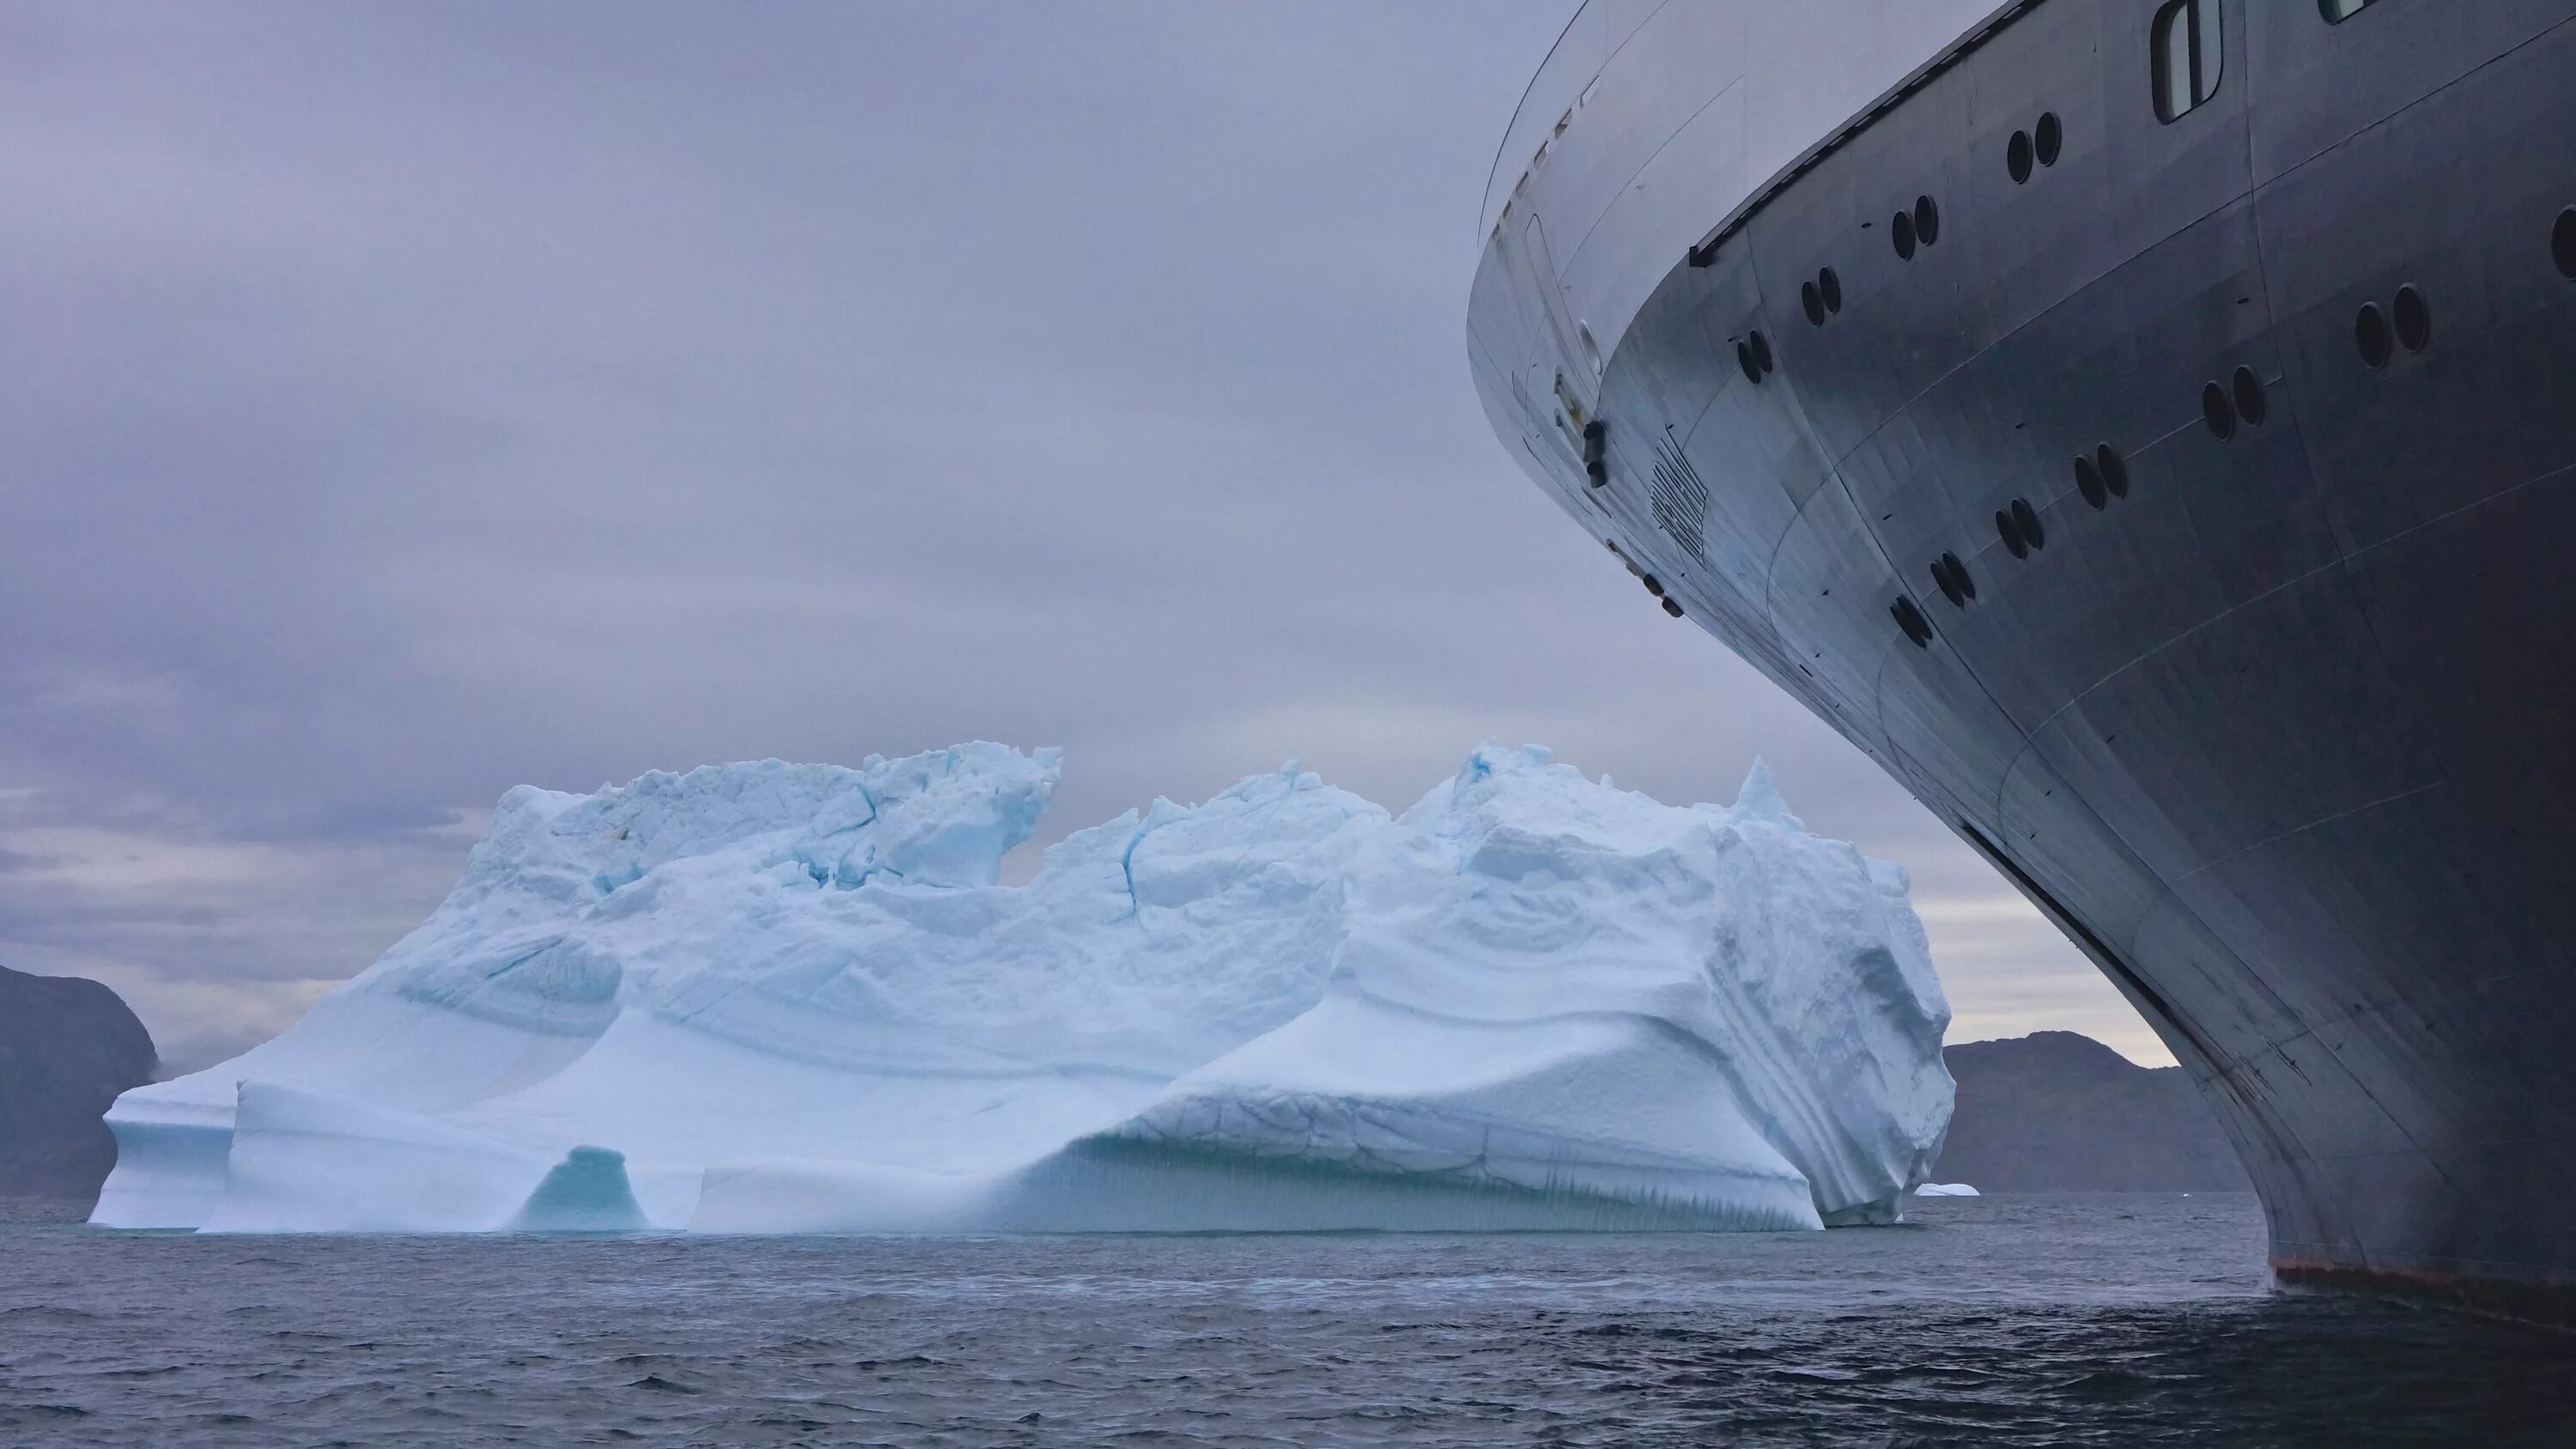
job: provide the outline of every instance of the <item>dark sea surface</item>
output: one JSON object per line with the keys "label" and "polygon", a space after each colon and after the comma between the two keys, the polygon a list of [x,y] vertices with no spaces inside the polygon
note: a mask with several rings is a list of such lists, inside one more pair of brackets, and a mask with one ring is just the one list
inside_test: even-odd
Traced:
{"label": "dark sea surface", "polygon": [[1764,1235],[1239,1236],[890,1239],[230,1238],[107,1233],[0,1203],[0,1445],[1327,1445],[2576,1445],[2576,1338],[2424,1310],[2267,1292],[2255,1199],[2224,1195],[1926,1199],[1907,1227]]}

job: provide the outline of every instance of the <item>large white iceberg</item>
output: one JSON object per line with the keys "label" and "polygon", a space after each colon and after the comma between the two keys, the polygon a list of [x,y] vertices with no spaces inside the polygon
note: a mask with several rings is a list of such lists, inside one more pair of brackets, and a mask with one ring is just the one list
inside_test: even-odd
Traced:
{"label": "large white iceberg", "polygon": [[673,1230],[840,1231],[1654,1227],[1783,1229],[1892,1219],[1938,1155],[1953,1096],[1939,1050],[1948,1015],[1901,869],[1804,832],[1758,765],[1734,807],[1675,808],[1589,780],[1534,748],[1485,747],[1400,819],[1291,765],[1192,808],[1164,802],[1062,840],[1027,886],[998,885],[1002,856],[1031,833],[1058,780],[1058,754],[977,744],[850,769],[765,762],[653,775],[591,796],[513,790],[455,890],[426,923],[280,1037],[214,1069],[126,1093],[108,1116],[121,1152],[93,1220],[109,1226],[255,1231]]}

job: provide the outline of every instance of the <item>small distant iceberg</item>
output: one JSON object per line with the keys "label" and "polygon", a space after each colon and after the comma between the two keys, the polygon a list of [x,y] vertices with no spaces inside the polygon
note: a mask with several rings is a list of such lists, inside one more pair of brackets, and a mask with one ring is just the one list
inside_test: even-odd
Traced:
{"label": "small distant iceberg", "polygon": [[1938,1158],[1953,1102],[1940,1041],[1949,1018],[1903,870],[1806,832],[1758,764],[1733,807],[1673,807],[1587,779],[1539,749],[1486,746],[1400,818],[1291,764],[1192,808],[1161,801],[1056,844],[1029,885],[998,885],[1002,855],[1029,836],[1058,783],[1059,755],[977,744],[849,769],[764,762],[655,775],[584,797],[523,788],[506,795],[453,893],[423,925],[279,1038],[214,1069],[125,1093],[108,1117],[121,1153],[93,1220],[107,1226],[246,1231],[1049,1231],[1586,1228],[1795,1229],[1893,1220]]}
{"label": "small distant iceberg", "polygon": [[1942,1184],[1925,1182],[1916,1187],[1915,1196],[1923,1197],[1971,1198],[1981,1196],[1976,1188],[1968,1184]]}

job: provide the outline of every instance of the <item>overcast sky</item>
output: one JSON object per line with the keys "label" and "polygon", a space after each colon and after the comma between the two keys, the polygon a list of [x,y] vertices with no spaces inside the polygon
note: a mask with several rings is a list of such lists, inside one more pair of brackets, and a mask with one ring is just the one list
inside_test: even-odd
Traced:
{"label": "overcast sky", "polygon": [[174,1069],[206,1065],[279,1029],[419,921],[446,891],[496,797],[517,782],[584,791],[649,769],[764,756],[848,762],[979,738],[1068,748],[1048,841],[1159,794],[1194,801],[1289,758],[1400,810],[1488,737],[1531,742],[1670,801],[1727,800],[1758,753],[1810,825],[1910,866],[1962,1040],[2064,1026],[2169,1060],[2096,972],[1899,787],[1705,634],[1669,619],[1521,474],[1483,422],[1463,355],[1481,190],[1501,132],[1572,0],[1255,4],[129,4],[0,2],[0,963],[105,979],[138,1007]]}

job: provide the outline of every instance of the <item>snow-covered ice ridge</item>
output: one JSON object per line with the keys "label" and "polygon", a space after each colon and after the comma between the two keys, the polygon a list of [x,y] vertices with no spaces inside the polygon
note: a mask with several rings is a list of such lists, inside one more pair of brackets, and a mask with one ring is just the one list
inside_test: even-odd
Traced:
{"label": "snow-covered ice ridge", "polygon": [[1291,765],[1191,808],[1160,801],[1060,842],[1027,886],[998,885],[1003,854],[1028,837],[1058,782],[1059,754],[983,743],[852,768],[760,762],[653,775],[591,795],[510,791],[452,894],[424,924],[280,1037],[216,1068],[126,1093],[108,1115],[121,1151],[93,1220],[109,1226],[258,1231],[670,1230],[777,1231],[1623,1228],[1784,1229],[1891,1220],[1936,1159],[1953,1101],[1939,1049],[1948,1014],[1901,869],[1805,832],[1757,764],[1734,807],[1668,807],[1522,749],[1486,746],[1400,818]]}

